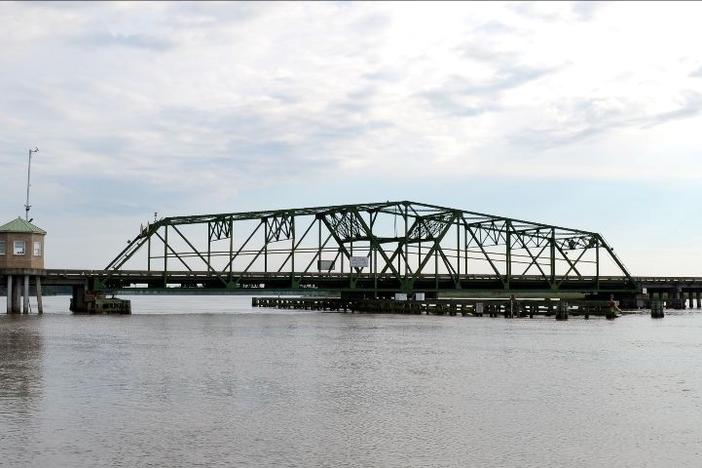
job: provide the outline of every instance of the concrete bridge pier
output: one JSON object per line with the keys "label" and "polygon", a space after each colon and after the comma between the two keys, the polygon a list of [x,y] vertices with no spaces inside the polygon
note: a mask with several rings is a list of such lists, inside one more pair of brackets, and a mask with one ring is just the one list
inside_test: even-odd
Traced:
{"label": "concrete bridge pier", "polygon": [[679,286],[678,288],[669,291],[668,296],[668,308],[679,310],[684,310],[685,308],[684,294]]}
{"label": "concrete bridge pier", "polygon": [[651,318],[662,318],[665,316],[663,304],[661,301],[653,301],[651,304]]}
{"label": "concrete bridge pier", "polygon": [[70,310],[75,313],[76,312],[83,313],[87,311],[86,298],[86,285],[73,285],[72,290],[72,296],[70,306]]}

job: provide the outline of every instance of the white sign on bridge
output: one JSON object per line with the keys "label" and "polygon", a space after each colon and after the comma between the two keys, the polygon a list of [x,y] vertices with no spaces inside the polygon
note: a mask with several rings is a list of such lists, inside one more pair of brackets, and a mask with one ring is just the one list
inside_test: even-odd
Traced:
{"label": "white sign on bridge", "polygon": [[368,267],[369,263],[369,260],[367,256],[352,256],[350,259],[350,266],[353,268],[363,268]]}

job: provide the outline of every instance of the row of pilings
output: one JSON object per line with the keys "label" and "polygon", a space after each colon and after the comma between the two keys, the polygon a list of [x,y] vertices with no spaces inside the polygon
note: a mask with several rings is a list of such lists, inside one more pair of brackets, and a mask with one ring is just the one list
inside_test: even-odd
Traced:
{"label": "row of pilings", "polygon": [[681,288],[668,290],[660,290],[650,291],[648,294],[648,300],[653,308],[654,302],[659,302],[665,304],[666,308],[677,310],[683,310],[687,308],[691,309],[695,308],[699,309],[702,308],[702,292],[698,291],[686,291]]}
{"label": "row of pilings", "polygon": [[30,301],[30,294],[33,289],[37,302],[37,313],[42,315],[43,311],[42,289],[41,282],[41,276],[26,274],[6,274],[7,314],[29,314],[31,310]]}
{"label": "row of pilings", "polygon": [[600,316],[612,319],[620,315],[618,309],[608,301],[598,300],[575,300],[571,301],[546,299],[532,299],[528,300],[504,299],[432,299],[420,301],[411,300],[405,301],[389,299],[316,298],[312,297],[296,298],[288,297],[253,297],[251,307],[259,307],[283,309],[354,313],[434,315],[519,318],[540,316],[553,317],[557,320],[566,320],[573,315],[587,319],[591,316]]}

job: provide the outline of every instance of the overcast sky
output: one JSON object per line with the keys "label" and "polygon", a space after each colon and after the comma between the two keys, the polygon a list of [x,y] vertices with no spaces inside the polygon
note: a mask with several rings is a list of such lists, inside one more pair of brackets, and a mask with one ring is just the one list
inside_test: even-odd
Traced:
{"label": "overcast sky", "polygon": [[0,8],[0,210],[3,220],[23,214],[27,148],[39,145],[33,168],[32,216],[47,232],[48,267],[103,267],[155,212],[168,215],[406,199],[501,214],[602,232],[634,274],[702,274],[700,194],[702,111],[702,3],[507,3],[410,3],[1,3]]}

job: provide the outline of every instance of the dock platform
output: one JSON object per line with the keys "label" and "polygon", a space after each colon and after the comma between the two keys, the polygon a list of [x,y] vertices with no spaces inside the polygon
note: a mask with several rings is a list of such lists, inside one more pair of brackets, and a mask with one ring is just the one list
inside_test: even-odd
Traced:
{"label": "dock platform", "polygon": [[284,297],[252,297],[252,307],[301,310],[312,310],[328,312],[387,314],[441,315],[482,317],[482,316],[511,318],[543,316],[564,320],[571,316],[583,317],[598,316],[607,317],[610,311],[608,301],[586,300],[574,300],[530,299],[525,300],[505,299],[435,299],[419,301],[413,300],[371,299],[309,297],[298,298]]}

